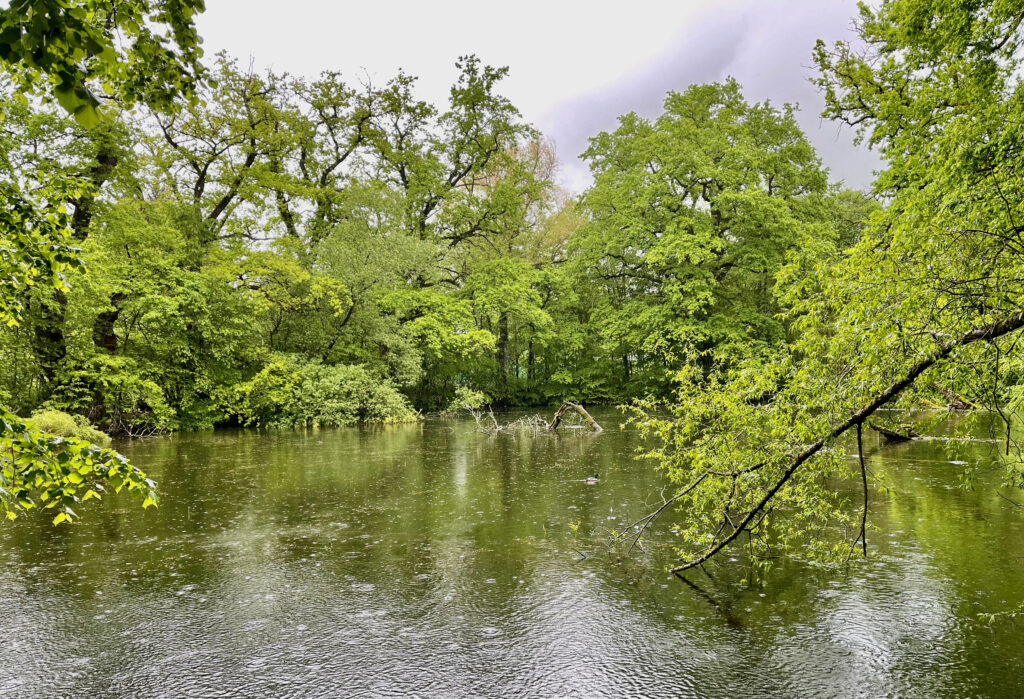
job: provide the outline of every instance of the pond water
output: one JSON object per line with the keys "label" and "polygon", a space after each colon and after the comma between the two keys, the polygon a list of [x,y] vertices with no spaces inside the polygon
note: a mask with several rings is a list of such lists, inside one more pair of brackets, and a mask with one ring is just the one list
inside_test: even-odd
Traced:
{"label": "pond water", "polygon": [[[112,497],[82,507],[83,521],[74,527],[52,527],[46,518],[26,517],[0,528],[0,697],[662,696],[911,697],[1021,696],[1024,692],[1024,622],[980,623],[981,612],[1008,610],[1024,602],[1024,513],[996,493],[997,473],[984,473],[974,493],[956,488],[958,467],[931,441],[871,450],[871,468],[889,476],[893,489],[872,497],[871,560],[836,573],[793,564],[777,567],[763,583],[748,583],[742,563],[726,561],[687,585],[664,572],[670,563],[668,519],[658,524],[648,553],[621,558],[605,551],[609,532],[653,509],[667,484],[649,463],[633,460],[638,438],[631,430],[521,437],[481,435],[467,422],[430,422],[385,428],[268,433],[222,432],[172,436],[119,446],[160,483],[161,507],[142,512],[136,501]],[[978,443],[965,458],[991,464],[995,445]],[[616,412],[594,413],[608,427],[622,420]],[[598,471],[599,484],[580,481]]]}

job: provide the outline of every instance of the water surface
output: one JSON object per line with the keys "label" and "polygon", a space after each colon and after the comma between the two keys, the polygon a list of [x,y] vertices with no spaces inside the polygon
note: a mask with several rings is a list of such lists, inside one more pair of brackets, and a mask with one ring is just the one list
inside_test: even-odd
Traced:
{"label": "water surface", "polygon": [[[638,438],[631,431],[492,438],[472,431],[472,423],[431,422],[386,428],[267,433],[223,432],[173,436],[120,446],[160,482],[161,506],[144,512],[124,497],[82,506],[82,524],[53,528],[47,518],[25,517],[0,528],[0,697],[677,696],[741,697],[956,696],[1017,697],[1023,695],[1024,623],[979,624],[978,613],[1005,610],[1024,602],[1024,512],[999,497],[987,472],[975,493],[956,488],[959,468],[931,441],[872,451],[871,467],[890,478],[894,490],[872,498],[871,560],[839,572],[780,566],[763,584],[746,582],[742,562],[726,562],[688,586],[668,575],[667,520],[659,524],[648,553],[623,558],[604,550],[610,531],[656,507],[666,484],[648,463],[633,460]],[[993,461],[993,444],[977,444],[965,457],[987,465]],[[609,427],[620,421],[615,412],[595,413]],[[580,481],[596,471],[602,476],[595,486]]]}

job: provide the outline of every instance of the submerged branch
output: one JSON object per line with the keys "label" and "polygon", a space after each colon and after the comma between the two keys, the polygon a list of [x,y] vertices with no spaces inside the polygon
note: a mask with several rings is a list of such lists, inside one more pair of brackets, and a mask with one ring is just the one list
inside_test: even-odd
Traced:
{"label": "submerged branch", "polygon": [[848,562],[859,540],[862,546],[863,557],[867,558],[866,535],[866,525],[868,506],[868,493],[867,472],[863,448],[863,442],[862,437],[863,427],[859,422],[856,429],[857,437],[858,458],[861,472],[863,499],[863,503],[859,534],[852,543],[847,558]]}
{"label": "submerged branch", "polygon": [[887,442],[893,443],[897,443],[915,440],[922,437],[908,425],[900,425],[898,430],[891,429],[873,422],[868,422],[868,427],[881,434]]}
{"label": "submerged branch", "polygon": [[692,491],[711,474],[706,472],[688,486],[674,496],[668,499],[659,506],[657,510],[637,520],[625,528],[622,533],[613,538],[610,548],[623,541],[635,528],[639,528],[627,553],[633,549],[638,543],[646,529],[672,504]]}

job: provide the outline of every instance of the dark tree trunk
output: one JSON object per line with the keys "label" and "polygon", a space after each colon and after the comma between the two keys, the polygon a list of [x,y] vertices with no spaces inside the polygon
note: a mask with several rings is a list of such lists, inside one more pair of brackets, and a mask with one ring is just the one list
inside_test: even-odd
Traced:
{"label": "dark tree trunk", "polygon": [[52,388],[57,369],[66,355],[67,348],[63,328],[66,313],[67,297],[63,291],[57,290],[51,303],[40,300],[38,318],[34,320],[30,338],[33,351],[42,373],[47,396]]}
{"label": "dark tree trunk", "polygon": [[508,379],[510,362],[509,345],[509,321],[507,313],[503,312],[499,318],[499,333],[497,345],[497,357],[500,367],[501,381],[502,385],[507,385]]}
{"label": "dark tree trunk", "polygon": [[118,347],[118,342],[115,330],[115,325],[120,315],[120,305],[126,298],[126,294],[118,292],[110,297],[110,308],[98,314],[93,327],[93,341],[96,347],[103,350],[112,355],[117,353]]}
{"label": "dark tree trunk", "polygon": [[88,176],[94,187],[93,192],[77,199],[73,202],[75,209],[72,217],[71,226],[74,238],[81,243],[86,239],[93,215],[93,207],[95,203],[95,194],[109,178],[118,161],[118,157],[106,146],[101,146],[96,157],[96,162],[90,169]]}
{"label": "dark tree trunk", "polygon": [[[126,294],[117,291],[110,299],[111,308],[98,314],[93,326],[93,341],[95,346],[111,355],[117,354],[118,342],[115,329],[115,325],[120,313],[120,305],[126,298]],[[93,423],[104,426],[109,431],[116,430],[116,426],[107,425],[108,412],[105,397],[98,387],[94,387],[93,400],[89,412],[89,418]]]}
{"label": "dark tree trunk", "polygon": [[[33,351],[40,365],[48,394],[52,391],[57,369],[67,353],[67,347],[64,329],[68,299],[63,290],[56,290],[52,303],[40,303],[39,318],[33,329],[32,338]],[[74,208],[70,223],[73,237],[78,244],[84,242],[88,236],[94,210],[95,194],[107,182],[118,162],[118,157],[110,144],[100,141],[95,161],[86,174],[95,189],[71,202]]]}

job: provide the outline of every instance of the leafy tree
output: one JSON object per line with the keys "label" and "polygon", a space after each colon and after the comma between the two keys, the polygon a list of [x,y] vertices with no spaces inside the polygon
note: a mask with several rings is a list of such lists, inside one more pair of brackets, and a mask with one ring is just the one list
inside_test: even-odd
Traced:
{"label": "leafy tree", "polygon": [[[506,71],[483,66],[472,56],[459,61],[461,72],[445,112],[414,98],[412,77],[401,74],[382,88],[348,88],[336,73],[325,73],[314,81],[240,73],[234,62],[222,57],[215,70],[216,86],[202,91],[203,100],[169,116],[156,115],[157,128],[150,129],[151,173],[144,179],[192,209],[203,233],[197,244],[204,252],[234,246],[242,267],[238,276],[268,318],[272,350],[318,356],[327,361],[380,365],[399,385],[408,386],[427,374],[446,385],[466,370],[466,361],[488,342],[484,333],[494,329],[463,326],[471,341],[443,327],[459,304],[446,296],[459,294],[481,248],[496,246],[507,254],[512,240],[530,226],[526,219],[547,186],[518,154],[519,140],[533,134],[495,88]],[[322,286],[333,279],[346,288],[347,306],[333,315],[312,311],[295,295],[305,274]],[[275,251],[246,249],[269,238]],[[412,389],[421,396],[437,387]]]}
{"label": "leafy tree", "polygon": [[[202,9],[201,0],[181,0],[153,3],[64,2],[16,0],[0,11],[0,61],[24,94],[30,94],[44,84],[51,87],[54,98],[85,127],[99,123],[98,101],[89,84],[97,80],[105,92],[129,102],[139,100],[166,105],[178,95],[189,92],[198,75],[198,40],[192,21],[195,12]],[[0,435],[6,455],[0,465],[0,506],[9,518],[19,510],[39,506],[58,510],[56,524],[77,517],[70,505],[98,495],[103,483],[145,496],[144,506],[154,503],[151,481],[116,453],[75,439],[47,435],[0,407]],[[14,296],[40,279],[63,289],[62,268],[80,264],[69,241],[69,215],[62,203],[80,200],[91,183],[79,178],[47,173],[35,188],[14,180],[3,183],[0,199],[0,319],[16,325],[23,310]],[[167,35],[158,35],[150,26],[151,21],[170,28]]]}
{"label": "leafy tree", "polygon": [[[0,143],[0,155],[12,179],[29,192],[59,181],[75,184],[61,204],[68,214],[69,245],[80,246],[88,237],[95,212],[103,203],[115,181],[122,180],[131,162],[129,142],[130,131],[118,122],[106,122],[91,129],[84,129],[62,113],[36,108],[13,99],[4,99],[0,104],[0,114],[5,127]],[[19,294],[18,300],[27,315],[26,335],[38,363],[35,386],[27,382],[25,394],[18,397],[22,402],[30,398],[37,401],[46,399],[54,387],[53,383],[68,350],[64,328],[68,299],[66,285],[35,285]]]}
{"label": "leafy tree", "polygon": [[170,201],[150,202],[127,198],[105,208],[97,217],[80,254],[90,272],[72,282],[65,328],[70,339],[67,358],[56,377],[58,386],[49,402],[62,409],[84,414],[112,434],[141,434],[183,425],[192,428],[211,426],[212,394],[221,385],[240,380],[261,357],[258,329],[251,320],[255,312],[254,301],[232,285],[238,283],[239,265],[229,251],[218,252],[204,265],[198,265],[187,232],[194,223],[187,208]]}
{"label": "leafy tree", "polygon": [[[0,508],[8,518],[15,519],[18,511],[39,507],[56,510],[55,523],[70,521],[78,516],[71,505],[100,495],[105,485],[119,491],[123,488],[144,497],[144,507],[154,503],[153,483],[117,453],[75,438],[47,434],[0,407],[0,443],[4,455],[0,461]],[[21,318],[20,306],[14,296],[19,290],[40,280],[58,287],[65,284],[60,268],[82,264],[66,241],[68,237],[68,214],[59,201],[78,192],[63,181],[51,182],[27,198],[13,186],[5,185],[3,214],[0,220],[0,290],[0,315],[15,326]]]}
{"label": "leafy tree", "polygon": [[[848,44],[818,45],[815,53],[827,99],[826,114],[857,126],[862,137],[879,149],[888,164],[875,186],[889,204],[872,215],[858,242],[840,258],[816,266],[796,259],[779,274],[794,341],[771,358],[753,357],[704,373],[688,368],[680,372],[671,418],[652,420],[649,428],[664,437],[664,445],[651,453],[682,488],[676,498],[685,508],[679,571],[699,566],[731,544],[742,542],[765,567],[780,549],[818,560],[844,560],[858,544],[866,555],[869,475],[859,443],[864,424],[882,407],[908,407],[928,396],[933,385],[991,407],[1007,422],[1007,454],[1011,413],[1007,366],[1020,361],[1017,340],[1024,324],[1020,171],[1022,95],[1020,77],[1021,8],[1019,3],[888,0],[875,9],[861,6],[862,51]],[[865,491],[858,503],[849,503],[835,488],[836,478],[853,478]],[[861,460],[847,459],[843,439],[855,434]]]}
{"label": "leafy tree", "polygon": [[596,182],[582,198],[591,218],[572,239],[574,261],[598,291],[593,317],[600,329],[596,338],[606,358],[623,368],[621,383],[627,385],[658,386],[669,359],[688,349],[713,350],[718,359],[757,347],[760,352],[771,352],[784,338],[785,327],[776,317],[780,307],[774,289],[774,275],[792,252],[812,259],[833,250],[837,235],[829,225],[829,191],[825,170],[796,123],[791,105],[779,110],[768,104],[745,103],[738,84],[732,79],[726,83],[694,86],[665,98],[665,113],[652,123],[632,113],[621,118],[618,130],[594,137],[584,157],[589,158]]}
{"label": "leafy tree", "polygon": [[146,164],[150,170],[142,180],[150,196],[170,196],[191,209],[197,225],[189,233],[193,243],[201,252],[220,242],[243,239],[258,240],[270,237],[267,218],[271,210],[261,178],[288,147],[289,137],[282,133],[281,111],[285,93],[284,80],[272,73],[263,76],[241,71],[234,60],[219,54],[211,74],[212,81],[197,92],[197,99],[170,113],[152,112],[142,123],[150,135],[144,142],[151,155]]}

